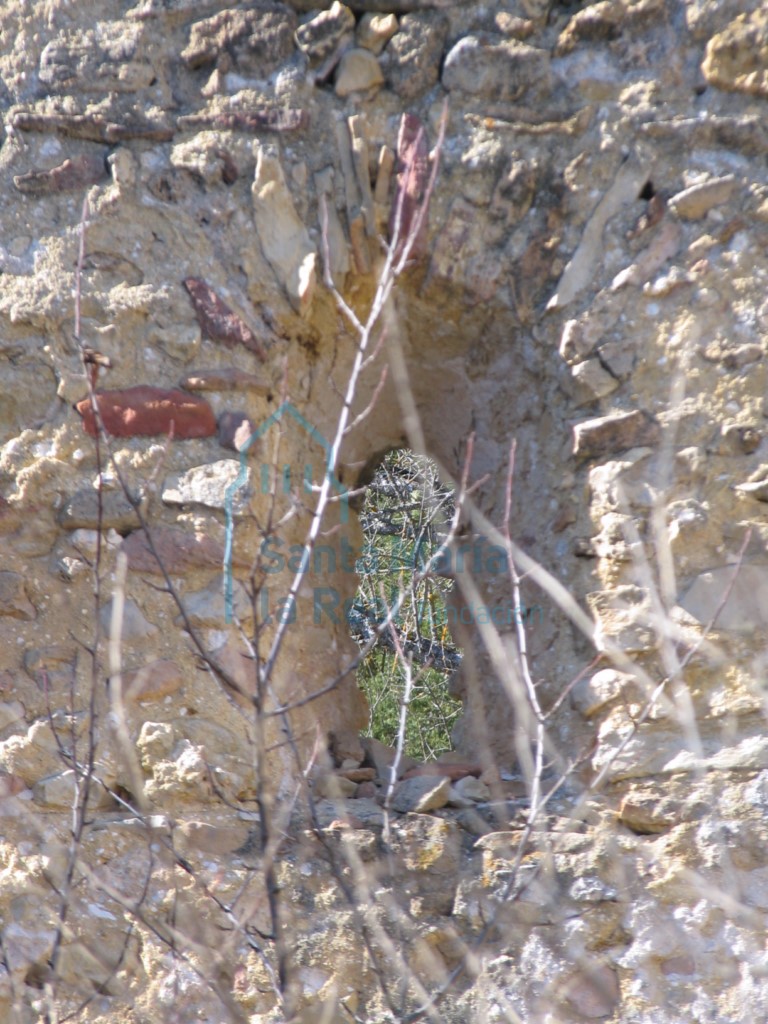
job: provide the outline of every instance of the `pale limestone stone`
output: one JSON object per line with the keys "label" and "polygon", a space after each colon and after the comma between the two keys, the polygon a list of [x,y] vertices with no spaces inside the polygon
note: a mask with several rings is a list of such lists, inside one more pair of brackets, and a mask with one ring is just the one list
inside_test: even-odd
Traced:
{"label": "pale limestone stone", "polygon": [[514,40],[500,40],[497,36],[484,35],[480,36],[466,36],[459,40],[446,56],[441,79],[444,88],[449,91],[462,90],[472,95],[509,101],[519,99],[529,88],[540,92],[546,85],[549,73],[549,54],[545,51]]}
{"label": "pale limestone stone", "polygon": [[[65,770],[39,780],[33,785],[33,799],[39,806],[47,808],[70,809],[75,806],[78,790],[74,773],[70,770]],[[92,796],[88,804],[95,810],[110,808],[114,803],[112,796],[103,786],[97,784],[92,787]],[[111,780],[103,780],[108,786]],[[97,767],[96,776],[100,775]]]}
{"label": "pale limestone stone", "polygon": [[703,625],[708,624],[719,609],[715,628],[745,634],[749,634],[768,625],[768,566],[744,564],[737,568],[733,566],[721,566],[700,574],[685,592],[679,601],[679,605]]}
{"label": "pale limestone stone", "polygon": [[369,12],[363,15],[357,25],[356,32],[356,41],[358,46],[368,49],[378,56],[391,38],[398,30],[398,23],[395,14],[381,14]]}
{"label": "pale limestone stone", "polygon": [[297,28],[295,36],[298,47],[315,61],[321,61],[329,57],[344,36],[355,30],[355,18],[352,10],[338,0],[334,0],[329,9],[320,12]]}
{"label": "pale limestone stone", "polygon": [[247,842],[249,835],[249,827],[244,823],[217,825],[202,821],[185,821],[175,828],[173,834],[174,842],[182,853],[207,853],[224,855],[233,853]]}
{"label": "pale limestone stone", "polygon": [[662,787],[643,787],[642,783],[637,786],[633,786],[629,794],[622,799],[618,814],[619,820],[634,832],[643,835],[648,835],[666,832],[681,819],[681,806],[667,797]]}
{"label": "pale limestone stone", "polygon": [[605,225],[624,205],[635,200],[647,177],[647,170],[635,154],[621,165],[610,186],[601,196],[585,227],[578,247],[566,266],[558,283],[556,291],[547,304],[547,308],[552,310],[564,308],[585,289],[591,281],[595,267],[601,265],[604,254],[602,238]]}
{"label": "pale limestone stone", "polygon": [[469,799],[475,802],[482,802],[491,799],[491,792],[487,785],[479,779],[472,776],[466,776],[453,783],[453,787],[460,795]]}
{"label": "pale limestone stone", "polygon": [[474,806],[474,801],[463,795],[452,784],[450,791],[447,805],[454,808],[465,810]]}
{"label": "pale limestone stone", "polygon": [[194,745],[187,739],[182,739],[173,750],[169,759],[152,764],[152,776],[145,784],[145,795],[158,806],[176,806],[180,800],[210,802],[213,794],[206,754],[201,747]]}
{"label": "pale limestone stone", "polygon": [[366,93],[373,89],[380,87],[384,81],[384,76],[378,61],[374,54],[370,50],[358,47],[345,51],[336,71],[334,87],[336,94],[340,97],[344,98],[354,93]]}
{"label": "pale limestone stone", "polygon": [[296,312],[303,317],[309,314],[316,283],[317,253],[306,228],[298,214],[286,182],[278,153],[273,147],[263,144],[258,149],[255,177],[252,189],[254,218],[263,252]]}
{"label": "pale limestone stone", "polygon": [[762,96],[768,96],[768,15],[763,8],[752,12],[742,14],[709,40],[702,65],[702,71],[707,81],[718,88]]}
{"label": "pale limestone stone", "polygon": [[392,802],[393,809],[402,813],[412,811],[423,813],[440,808],[447,803],[450,795],[451,785],[450,778],[434,778],[427,776],[415,776],[400,782],[397,787]]}
{"label": "pale limestone stone", "polygon": [[[397,753],[396,749],[385,744],[373,737],[362,737],[361,739],[366,761],[372,764],[377,770],[380,779],[389,782],[391,774],[389,770],[395,761]],[[403,753],[398,762],[398,774],[401,775],[416,766],[417,762]]]}
{"label": "pale limestone stone", "polygon": [[560,356],[569,364],[576,364],[590,355],[599,341],[600,335],[589,329],[590,327],[589,321],[569,320],[564,325],[560,342],[559,351]]}
{"label": "pale limestone stone", "polygon": [[586,718],[590,718],[612,701],[622,694],[627,685],[631,681],[631,677],[621,673],[614,669],[603,669],[592,676],[581,680],[574,687],[571,692],[571,701],[574,707]]}
{"label": "pale limestone stone", "polygon": [[170,160],[173,167],[189,171],[198,176],[210,187],[233,184],[238,176],[253,168],[253,157],[250,141],[234,133],[224,140],[219,132],[202,131],[174,145],[171,151]]}
{"label": "pale limestone stone", "polygon": [[[351,265],[349,249],[349,245],[336,205],[334,181],[335,177],[333,167],[328,167],[315,174],[315,183],[320,201],[325,203],[325,216],[327,220],[326,242],[328,249],[331,276],[338,288],[343,286]],[[321,226],[323,224],[321,212]]]}
{"label": "pale limestone stone", "polygon": [[693,185],[674,195],[669,201],[670,208],[680,217],[687,220],[696,220],[706,215],[710,209],[726,202],[730,199],[737,187],[737,181],[735,175],[727,175]]}
{"label": "pale limestone stone", "polygon": [[317,798],[325,798],[333,800],[348,798],[353,796],[358,784],[338,774],[328,772],[320,775],[316,779],[313,786],[313,791]]}
{"label": "pale limestone stone", "polygon": [[639,253],[631,264],[614,277],[611,283],[611,291],[617,291],[627,286],[639,287],[644,284],[678,253],[682,240],[682,232],[678,223],[668,219],[662,226],[649,245]]}
{"label": "pale limestone stone", "polygon": [[584,404],[606,396],[614,391],[620,386],[620,382],[605,369],[599,359],[589,359],[572,367],[572,376],[584,396],[580,404]]}
{"label": "pale limestone stone", "polygon": [[[34,722],[23,734],[12,736],[0,743],[0,762],[6,770],[24,780],[25,784],[31,786],[39,779],[54,774],[62,769],[61,755],[51,723],[47,719]],[[53,717],[53,724],[57,730],[68,728],[72,723],[62,714]],[[80,742],[82,738],[83,721],[81,715],[74,722],[75,732]]]}
{"label": "pale limestone stone", "polygon": [[0,705],[0,730],[5,730],[8,726],[23,722],[25,717],[25,710],[20,701],[16,701],[5,702]]}
{"label": "pale limestone stone", "polygon": [[[473,430],[472,499],[497,527],[502,520],[510,439],[518,440],[512,535],[584,605],[585,590],[601,589],[607,610],[623,584],[660,579],[656,559],[665,553],[651,519],[654,496],[668,509],[674,574],[683,590],[705,569],[729,569],[751,525],[747,567],[765,562],[759,466],[761,436],[737,433],[764,420],[765,206],[761,191],[766,132],[760,96],[734,90],[725,108],[712,87],[696,96],[690,75],[710,37],[713,65],[760,73],[760,38],[744,32],[763,17],[757,0],[696,0],[684,12],[696,38],[670,38],[658,5],[620,2],[576,13],[572,52],[551,62],[560,84],[553,102],[473,104],[472,93],[455,90],[425,241],[444,277],[416,265],[400,279],[387,310],[385,346],[401,344],[427,447],[460,479]],[[458,861],[465,878],[456,900],[449,872],[431,892],[417,885],[420,860],[442,846],[431,814],[411,839],[406,882],[380,875],[376,851],[385,815],[374,801],[337,801],[328,811],[337,821],[349,807],[372,828],[334,829],[334,836],[368,833],[356,848],[376,880],[361,912],[384,919],[399,898],[422,930],[449,910],[460,941],[440,943],[447,961],[466,967],[464,995],[449,992],[438,1012],[458,1021],[491,1020],[506,1008],[531,1021],[604,1013],[584,979],[589,964],[622,969],[622,1002],[607,1009],[617,1022],[649,1019],[671,1000],[679,1019],[765,1017],[750,944],[760,951],[766,839],[760,819],[760,772],[765,772],[762,627],[745,632],[699,647],[683,672],[697,721],[688,734],[679,713],[652,715],[619,756],[608,796],[599,795],[565,831],[549,812],[560,798],[566,817],[594,768],[604,768],[643,709],[643,693],[595,709],[587,722],[565,703],[546,723],[551,749],[568,764],[599,744],[596,760],[573,773],[540,817],[510,891],[516,847]],[[104,144],[136,162],[122,183],[91,190],[81,288],[82,335],[113,358],[114,387],[177,381],[200,345],[199,366],[256,368],[201,338],[179,281],[208,270],[238,291],[243,316],[260,308],[273,329],[264,374],[275,390],[247,389],[236,400],[253,425],[264,421],[284,393],[325,438],[331,437],[356,341],[325,294],[300,321],[259,250],[245,181],[227,182],[212,146],[241,142],[244,168],[256,159],[253,132],[208,126],[212,148],[201,155],[172,133],[178,115],[253,116],[259,142],[276,139],[291,171],[291,200],[318,248],[315,168],[339,166],[332,118],[355,113],[375,152],[394,149],[402,103],[425,128],[421,188],[430,169],[441,100],[436,89],[449,21],[440,9],[409,14],[380,57],[395,92],[340,100],[294,47],[295,5],[268,4],[278,46],[258,55],[266,35],[228,37],[227,18],[193,32],[196,4],[141,2],[127,17],[128,85],[135,70],[130,41],[152,46],[154,84],[89,106],[76,82],[73,33],[111,19],[103,4],[69,6],[66,26],[12,1],[5,12],[10,36],[25,41],[0,57],[9,106],[7,154],[38,172]],[[22,576],[37,618],[0,617],[2,701],[23,703],[28,721],[44,724],[53,706],[58,736],[70,737],[69,703],[90,693],[95,533],[66,582],[56,575],[59,509],[96,475],[95,454],[68,407],[87,392],[73,337],[73,296],[80,201],[71,193],[23,203],[9,191],[2,219],[0,329],[0,536],[5,570]],[[78,945],[123,952],[103,922],[125,939],[124,911],[91,888],[86,870],[116,886],[152,927],[173,923],[203,965],[208,948],[226,955],[222,987],[247,1017],[280,1016],[267,970],[197,881],[269,935],[269,915],[237,895],[261,891],[258,852],[244,874],[233,853],[190,851],[195,877],[173,863],[150,818],[124,826],[106,809],[79,849],[80,874],[60,961],[72,1001],[95,1019],[120,1017],[126,977],[133,1006],[217,1019],[231,1010],[210,987],[148,939],[140,964],[128,945],[121,973],[106,981]],[[195,663],[157,578],[130,576],[131,597],[159,630],[131,649],[128,667],[166,657],[190,670],[166,733],[139,745],[142,766],[170,822],[224,828],[218,796],[204,793],[202,764],[223,769],[225,798],[252,810],[251,745],[252,702],[232,709],[212,674]],[[288,931],[308,1020],[332,1012],[381,1015],[358,927],[305,835],[291,823],[275,860]],[[39,855],[41,830],[69,849],[70,809],[39,814],[17,795],[3,821],[0,914],[20,1014],[35,1015],[51,946],[38,941],[56,907],[44,871],[59,877],[62,856]],[[465,714],[456,731],[464,760],[494,760],[508,800],[492,808],[493,827],[476,813],[439,810],[471,834],[526,820],[525,785],[513,776],[515,719],[472,628],[462,632]],[[599,413],[647,409],[663,426],[663,444],[595,466],[569,461],[565,440],[576,413],[554,376],[559,339],[567,362],[598,356],[622,384]],[[280,723],[268,719],[269,773],[286,808],[313,750],[324,750],[325,731],[367,722],[354,682],[291,712],[302,763],[288,756]],[[640,293],[637,262],[663,224],[640,226],[650,182],[659,191],[732,175],[745,186],[706,210],[706,231],[679,211],[682,246]],[[273,679],[278,699],[304,699],[333,680],[354,655],[344,626],[311,626],[290,631]],[[533,674],[546,711],[592,657],[549,594],[545,620],[529,629]],[[369,415],[343,442],[345,482],[404,435],[396,382],[389,377]],[[189,531],[196,512],[157,501],[155,466],[142,439],[129,439],[107,452],[148,488],[150,526]],[[31,783],[66,767],[55,742],[32,744],[26,723],[0,746],[3,766],[24,766]],[[162,474],[179,474],[218,457],[214,439],[163,444]],[[201,635],[206,648],[229,655],[253,691],[256,663],[221,625]],[[348,254],[345,184],[337,175],[326,187],[337,217],[335,255]],[[702,624],[678,607],[669,612],[679,657],[701,638]],[[409,967],[431,968],[407,917],[391,923]],[[495,13],[465,6],[450,12],[451,47],[475,24],[491,27]],[[32,131],[22,126],[51,110],[80,112],[77,120]],[[373,280],[345,281],[335,282],[363,313]],[[185,596],[219,575],[178,564]],[[544,0],[521,0],[534,33],[548,32]],[[589,564],[572,558],[574,535],[591,532],[596,556]],[[383,166],[378,226],[385,238],[393,198]],[[37,67],[57,94],[53,106],[28,88]],[[502,579],[479,580],[482,600],[507,601]],[[368,404],[384,359],[371,366],[353,416]],[[566,335],[558,306],[567,299],[583,332]],[[284,461],[302,464],[301,446],[286,427]],[[255,527],[238,523],[246,557],[261,542]],[[100,577],[108,600],[114,552],[104,548]],[[640,663],[656,677],[669,670],[650,649]],[[566,130],[563,96],[587,115]],[[574,506],[575,523],[554,519],[561,496]],[[16,1010],[0,977],[0,1016]],[[505,34],[524,30],[501,12],[495,24]],[[205,89],[196,61],[219,65]],[[262,494],[251,509],[262,523],[270,505]],[[725,888],[742,909],[707,897]],[[540,315],[559,277],[563,281],[548,316]],[[744,921],[754,933],[734,959]],[[457,196],[466,204],[443,236]],[[101,33],[112,45],[123,33],[113,25]],[[603,637],[623,624],[602,616]],[[173,56],[192,36],[184,67]],[[214,391],[218,415],[232,395]],[[607,212],[602,202],[628,173]],[[743,33],[724,30],[744,12]],[[384,249],[372,240],[370,269]],[[101,44],[81,56],[87,70]],[[723,852],[734,862],[722,881]],[[229,736],[199,726],[226,725]]]}
{"label": "pale limestone stone", "polygon": [[145,770],[150,771],[153,763],[169,756],[176,742],[176,738],[173,726],[169,723],[147,721],[142,724],[137,743],[137,748]]}
{"label": "pale limestone stone", "polygon": [[379,828],[384,824],[384,812],[381,806],[373,799],[364,798],[350,801],[324,798],[317,802],[316,807],[317,820],[322,827],[327,828],[337,821],[356,820],[366,827]]}
{"label": "pale limestone stone", "polygon": [[335,763],[347,768],[357,767],[362,763],[365,753],[359,734],[351,730],[338,730],[330,734],[330,750],[334,758]]}
{"label": "pale limestone stone", "polygon": [[242,466],[237,459],[224,459],[194,467],[182,473],[169,476],[164,482],[162,492],[162,499],[165,503],[175,505],[202,505],[209,508],[224,510],[229,506],[235,515],[242,515],[247,510],[249,489],[251,482],[251,470],[249,466]]}
{"label": "pale limestone stone", "polygon": [[639,410],[629,412],[612,414],[581,422],[574,426],[574,455],[587,458],[600,457],[621,451],[655,443],[659,439],[660,433],[659,426],[650,417]]}

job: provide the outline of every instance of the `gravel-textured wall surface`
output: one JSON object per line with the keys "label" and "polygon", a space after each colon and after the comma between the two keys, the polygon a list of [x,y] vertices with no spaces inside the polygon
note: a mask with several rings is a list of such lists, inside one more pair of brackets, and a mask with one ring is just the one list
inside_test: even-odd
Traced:
{"label": "gravel-textured wall surface", "polygon": [[[536,0],[492,3],[257,3],[33,0],[0,9],[0,384],[0,912],[0,1018],[162,1021],[282,1019],[270,978],[270,925],[252,819],[262,761],[288,812],[298,765],[279,715],[253,730],[254,661],[266,655],[312,508],[301,496],[304,475],[320,480],[359,340],[324,283],[324,265],[357,315],[366,317],[398,217],[407,227],[425,193],[446,100],[447,124],[428,221],[384,311],[385,336],[359,381],[336,475],[342,496],[392,447],[419,440],[408,414],[417,410],[425,448],[451,474],[479,483],[461,534],[480,571],[454,602],[465,659],[451,686],[466,703],[453,754],[433,779],[401,782],[388,859],[379,862],[386,752],[361,748],[355,734],[368,716],[352,675],[329,687],[357,652],[341,610],[357,586],[349,555],[361,543],[354,503],[334,502],[321,541],[328,559],[309,574],[274,672],[266,710],[288,702],[291,737],[304,767],[312,756],[322,830],[313,836],[295,806],[276,860],[302,1020],[401,1020],[426,997],[417,987],[382,998],[374,967],[380,953],[397,979],[405,968],[351,908],[328,865],[354,848],[353,864],[376,865],[369,888],[351,866],[356,904],[405,909],[392,935],[405,962],[429,993],[463,960],[467,965],[433,1019],[467,1021],[762,1022],[768,1013],[764,917],[768,902],[768,748],[764,686],[768,601],[768,443],[765,439],[765,351],[768,338],[768,16],[759,0],[611,0],[578,8]],[[547,721],[545,789],[567,776],[531,835],[522,834],[530,794],[521,778],[533,730],[504,687],[504,664],[517,660],[511,586],[481,538],[483,517],[502,527],[511,440],[516,439],[511,534],[551,577],[522,581],[531,671],[545,712],[580,677]],[[86,826],[73,858],[69,836],[89,748],[95,757]],[[228,618],[221,577],[231,511],[232,606],[252,645]],[[557,596],[560,583],[595,623],[594,645]],[[251,605],[252,568],[267,536],[274,556]],[[89,377],[108,437],[99,439]],[[231,685],[218,682],[205,659],[224,667]]]}

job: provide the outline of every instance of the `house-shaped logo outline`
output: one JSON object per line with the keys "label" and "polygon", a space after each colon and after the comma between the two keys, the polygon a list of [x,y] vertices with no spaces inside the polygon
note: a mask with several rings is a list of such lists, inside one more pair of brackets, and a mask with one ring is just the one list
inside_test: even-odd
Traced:
{"label": "house-shaped logo outline", "polygon": [[224,563],[225,584],[224,588],[225,604],[225,616],[228,623],[232,621],[233,585],[231,564],[234,528],[233,505],[235,493],[247,484],[247,454],[253,443],[263,437],[274,424],[280,422],[286,414],[291,416],[306,433],[323,448],[326,454],[326,463],[325,476],[330,476],[332,483],[340,494],[341,522],[347,524],[349,517],[349,492],[347,487],[342,484],[331,467],[332,451],[331,446],[325,438],[298,410],[290,401],[284,401],[250,436],[247,441],[239,450],[240,469],[237,477],[225,490],[226,538],[225,542]]}

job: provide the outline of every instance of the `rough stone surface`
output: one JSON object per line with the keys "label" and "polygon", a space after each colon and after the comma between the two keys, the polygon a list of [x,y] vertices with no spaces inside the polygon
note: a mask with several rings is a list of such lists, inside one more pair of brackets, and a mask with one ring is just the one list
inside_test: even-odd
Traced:
{"label": "rough stone surface", "polygon": [[397,785],[392,802],[393,808],[400,812],[408,812],[412,811],[422,813],[443,807],[448,801],[450,794],[451,787],[449,778],[445,777],[417,776],[404,780]]}
{"label": "rough stone surface", "polygon": [[[219,577],[201,590],[193,592],[184,598],[183,604],[188,622],[195,627],[221,628],[226,624],[227,608],[223,591],[222,581]],[[252,618],[252,604],[242,584],[235,582],[232,595],[232,612],[239,620],[246,621]],[[183,623],[180,616],[176,621],[179,626]]]}
{"label": "rough stone surface", "polygon": [[145,702],[157,701],[169,696],[178,691],[184,685],[184,673],[173,661],[166,659],[160,659],[133,671],[122,674],[121,680],[124,699]]}
{"label": "rough stone surface", "polygon": [[488,786],[480,780],[472,776],[467,776],[456,781],[453,786],[454,790],[462,796],[474,802],[480,802],[489,800],[491,796],[491,792]]}
{"label": "rough stone surface", "polygon": [[621,383],[614,376],[605,369],[599,359],[589,359],[574,366],[572,372],[574,380],[582,396],[582,405],[607,396],[617,389]]}
{"label": "rough stone surface", "polygon": [[[453,3],[435,0],[223,4],[220,0],[81,4],[10,0],[0,12],[0,87],[6,131],[0,153],[0,541],[0,1020],[243,1020],[406,1020],[419,1013],[462,1024],[512,1019],[563,1024],[765,1020],[768,781],[765,686],[766,437],[768,229],[765,4],[757,0]],[[370,716],[353,671],[359,651],[341,611],[358,587],[354,556],[362,544],[357,493],[382,454],[406,441],[438,458],[445,479],[467,480],[447,626],[463,656],[449,688],[462,702],[452,752],[399,785],[435,788],[471,767],[435,811],[401,812],[385,805],[394,750],[358,739]],[[350,313],[366,317],[385,255],[381,242],[414,225],[435,167],[438,173],[412,257],[383,307],[341,438],[335,483],[357,497],[332,504],[319,533],[320,557],[298,593],[265,689],[259,686],[315,507],[360,339],[325,284],[325,260]],[[205,482],[235,416],[259,441],[243,455],[251,479],[233,522]],[[347,48],[362,48],[386,79],[369,92],[338,96],[333,77]],[[190,636],[119,480],[140,503],[176,596],[193,612]],[[500,547],[509,521],[525,615],[484,531]],[[290,990],[281,997],[270,900],[280,907]],[[115,423],[96,447],[89,378]],[[313,801],[309,782],[324,775],[338,781],[328,796]],[[59,917],[73,848],[76,856],[64,930]],[[184,484],[182,503],[163,501],[164,481]],[[230,567],[235,619],[227,622],[226,567]],[[522,624],[529,676],[519,677]]]}
{"label": "rough stone surface", "polygon": [[318,777],[315,781],[313,788],[314,795],[319,799],[325,798],[335,800],[352,797],[357,788],[357,783],[339,774],[327,773]]}
{"label": "rough stone surface", "polygon": [[418,913],[448,914],[452,908],[459,875],[461,836],[455,823],[422,815],[408,814],[398,823],[393,842],[393,853],[400,869],[397,873],[402,879],[401,894]]}
{"label": "rough stone surface", "polygon": [[[70,809],[75,801],[77,793],[75,776],[73,771],[63,771],[39,780],[35,784],[33,788],[33,800],[41,807],[64,810]],[[108,791],[100,787],[94,795],[92,806],[94,810],[109,808],[113,803],[111,796]]]}
{"label": "rough stone surface", "polygon": [[350,730],[341,730],[331,733],[329,739],[329,748],[338,766],[348,762],[353,762],[357,765],[361,764],[365,755],[365,750],[358,734]]}
{"label": "rough stone surface", "polygon": [[295,36],[297,46],[314,60],[319,61],[327,59],[337,47],[343,37],[355,29],[355,18],[352,10],[338,1],[334,0],[329,9],[318,13],[313,17],[301,24],[296,31]]}
{"label": "rough stone surface", "polygon": [[36,616],[35,606],[29,601],[25,589],[23,577],[19,574],[7,571],[0,571],[0,616],[7,616],[18,619],[27,620],[33,620]]}
{"label": "rough stone surface", "polygon": [[390,41],[383,55],[385,73],[390,87],[406,103],[415,99],[437,82],[439,75],[439,65],[448,31],[448,22],[444,14],[437,12],[406,13],[400,21],[400,28]]}
{"label": "rough stone surface", "polygon": [[35,170],[13,177],[14,185],[20,192],[30,195],[40,195],[50,192],[58,192],[85,187],[98,182],[107,175],[104,155],[86,154],[76,160],[68,159],[62,163],[48,170]]}
{"label": "rough stone surface", "polygon": [[672,197],[669,202],[670,208],[679,216],[685,219],[696,220],[708,213],[710,209],[728,201],[738,184],[734,175],[728,175],[723,177],[693,185]]}
{"label": "rough stone surface", "polygon": [[265,77],[278,68],[282,62],[290,56],[293,46],[292,37],[296,27],[295,16],[289,7],[282,3],[266,2],[251,10],[226,10],[192,25],[188,44],[180,55],[191,69],[214,63],[222,71],[234,66],[240,74]]}
{"label": "rough stone surface", "polygon": [[281,163],[275,150],[266,146],[260,146],[252,191],[254,207],[254,217],[264,255],[287,294],[295,310],[304,317],[308,312],[315,291],[317,253],[304,224],[298,214],[284,177]]}
{"label": "rough stone surface", "polygon": [[597,418],[576,425],[574,429],[574,454],[581,457],[590,458],[603,456],[639,446],[655,443],[659,436],[659,428],[648,416],[639,410],[626,413],[620,413]]}
{"label": "rough stone surface", "polygon": [[768,96],[768,17],[765,10],[757,10],[750,13],[743,13],[708,41],[702,68],[703,73],[708,82],[722,89],[739,91],[760,96]]}
{"label": "rough stone surface", "polygon": [[[391,767],[395,764],[397,757],[397,750],[372,737],[362,737],[362,747],[365,753],[365,762],[375,767],[380,778],[389,781]],[[404,754],[397,761],[399,778],[415,767],[416,763],[413,759]]]}
{"label": "rough stone surface", "polygon": [[383,84],[384,76],[376,56],[366,49],[355,47],[346,51],[339,62],[335,77],[335,92],[340,98],[345,98],[354,93],[360,92],[365,93]]}
{"label": "rough stone surface", "polygon": [[716,628],[731,630],[737,633],[751,633],[757,629],[763,629],[768,623],[768,566],[744,564],[738,567],[725,566],[712,569],[699,575],[681,598],[680,605],[699,622],[705,625],[716,617]]}
{"label": "rough stone surface", "polygon": [[603,669],[592,676],[579,681],[571,692],[571,700],[574,707],[588,719],[622,694],[631,678],[613,669]]}
{"label": "rough stone surface", "polygon": [[120,531],[134,529],[140,525],[135,507],[122,491],[98,491],[91,487],[80,489],[63,504],[59,512],[58,521],[63,528],[69,530],[94,530],[100,527],[104,530],[112,529]]}
{"label": "rough stone surface", "polygon": [[390,39],[398,30],[398,22],[394,14],[383,14],[369,13],[364,15],[357,24],[356,35],[357,45],[371,50],[374,54],[379,55]]}
{"label": "rough stone surface", "polygon": [[[150,622],[145,616],[137,603],[129,599],[121,608],[122,613],[118,620],[119,637],[123,640],[130,642],[134,642],[146,639],[158,632],[158,627]],[[114,599],[104,604],[100,616],[102,627],[109,634],[113,628],[113,613]]]}
{"label": "rough stone surface", "polygon": [[41,54],[38,73],[41,82],[56,92],[73,89],[88,92],[116,91],[134,92],[148,87],[154,76],[152,65],[142,39],[140,27],[101,22],[96,31],[92,28],[61,33],[44,46]]}
{"label": "rough stone surface", "polygon": [[173,505],[201,505],[209,508],[222,510],[226,508],[229,493],[233,509],[242,514],[246,507],[246,496],[250,482],[250,469],[246,467],[242,487],[238,486],[241,474],[241,466],[238,460],[226,459],[199,466],[193,467],[184,473],[172,476],[165,481],[162,492],[162,499],[165,503]]}
{"label": "rough stone surface", "polygon": [[546,52],[516,41],[501,41],[495,36],[466,36],[451,49],[445,60],[442,73],[442,85],[451,92],[456,90],[497,100],[516,100],[532,87],[542,89],[548,79],[548,56]]}
{"label": "rough stone surface", "polygon": [[213,536],[200,532],[186,531],[169,527],[161,527],[151,532],[152,546],[143,531],[134,531],[122,542],[120,550],[127,556],[129,570],[140,572],[161,573],[161,566],[172,575],[179,575],[199,569],[219,568],[223,563],[224,545]]}

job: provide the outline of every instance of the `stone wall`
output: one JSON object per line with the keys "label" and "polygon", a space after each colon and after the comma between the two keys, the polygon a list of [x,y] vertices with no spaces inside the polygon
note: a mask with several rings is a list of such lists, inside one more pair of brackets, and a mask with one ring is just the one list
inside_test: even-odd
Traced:
{"label": "stone wall", "polygon": [[[284,796],[330,733],[360,767],[353,735],[368,717],[349,667],[357,652],[340,608],[356,591],[350,556],[361,544],[352,491],[390,447],[422,444],[448,475],[477,484],[460,533],[479,569],[454,597],[465,664],[451,684],[464,703],[455,756],[476,760],[498,803],[511,798],[530,757],[531,721],[520,694],[510,580],[486,555],[504,521],[511,440],[516,442],[511,534],[543,568],[523,579],[530,666],[545,711],[577,680],[546,724],[549,778],[564,772],[562,821],[576,810],[579,836],[536,845],[537,871],[571,887],[517,916],[507,948],[483,931],[485,898],[504,902],[504,868],[516,860],[509,815],[487,819],[508,838],[482,840],[462,884],[454,828],[404,820],[406,864],[432,826],[453,902],[436,910],[414,882],[421,915],[453,916],[417,935],[450,970],[454,935],[481,937],[480,981],[455,1013],[491,1020],[559,1005],[562,1020],[763,1020],[757,953],[766,903],[764,843],[766,565],[764,395],[766,304],[768,23],[758,0],[613,0],[576,9],[535,0],[493,4],[426,2],[327,4],[261,2],[230,8],[212,0],[77,4],[44,0],[0,12],[1,181],[0,401],[0,751],[7,818],[18,826],[7,841],[11,996],[27,1008],[50,946],[51,921],[36,917],[47,880],[62,880],[61,843],[73,799],[72,748],[93,739],[96,777],[90,811],[116,814],[115,795],[194,828],[256,798],[259,749]],[[426,227],[382,314],[383,340],[359,381],[336,472],[339,497],[323,526],[324,561],[309,573],[277,660],[264,710],[291,705],[289,717],[270,716],[264,736],[252,713],[256,664],[268,656],[293,563],[313,515],[302,480],[321,481],[359,338],[324,283],[324,266],[356,315],[367,317],[386,256],[380,238],[412,221],[436,158],[441,162]],[[134,1006],[151,1005],[166,968],[146,935],[127,970]],[[93,835],[88,864],[133,862],[128,830]],[[221,574],[230,529],[234,618],[229,624]],[[66,984],[102,975],[75,955]],[[728,943],[745,951],[720,980],[715,970]],[[263,1012],[223,981],[216,998]],[[109,436],[99,438],[89,377]],[[447,131],[438,155],[433,149],[447,100]],[[105,926],[114,953],[127,931]],[[360,967],[358,1001],[374,983]],[[711,1012],[697,1003],[706,978]]]}

